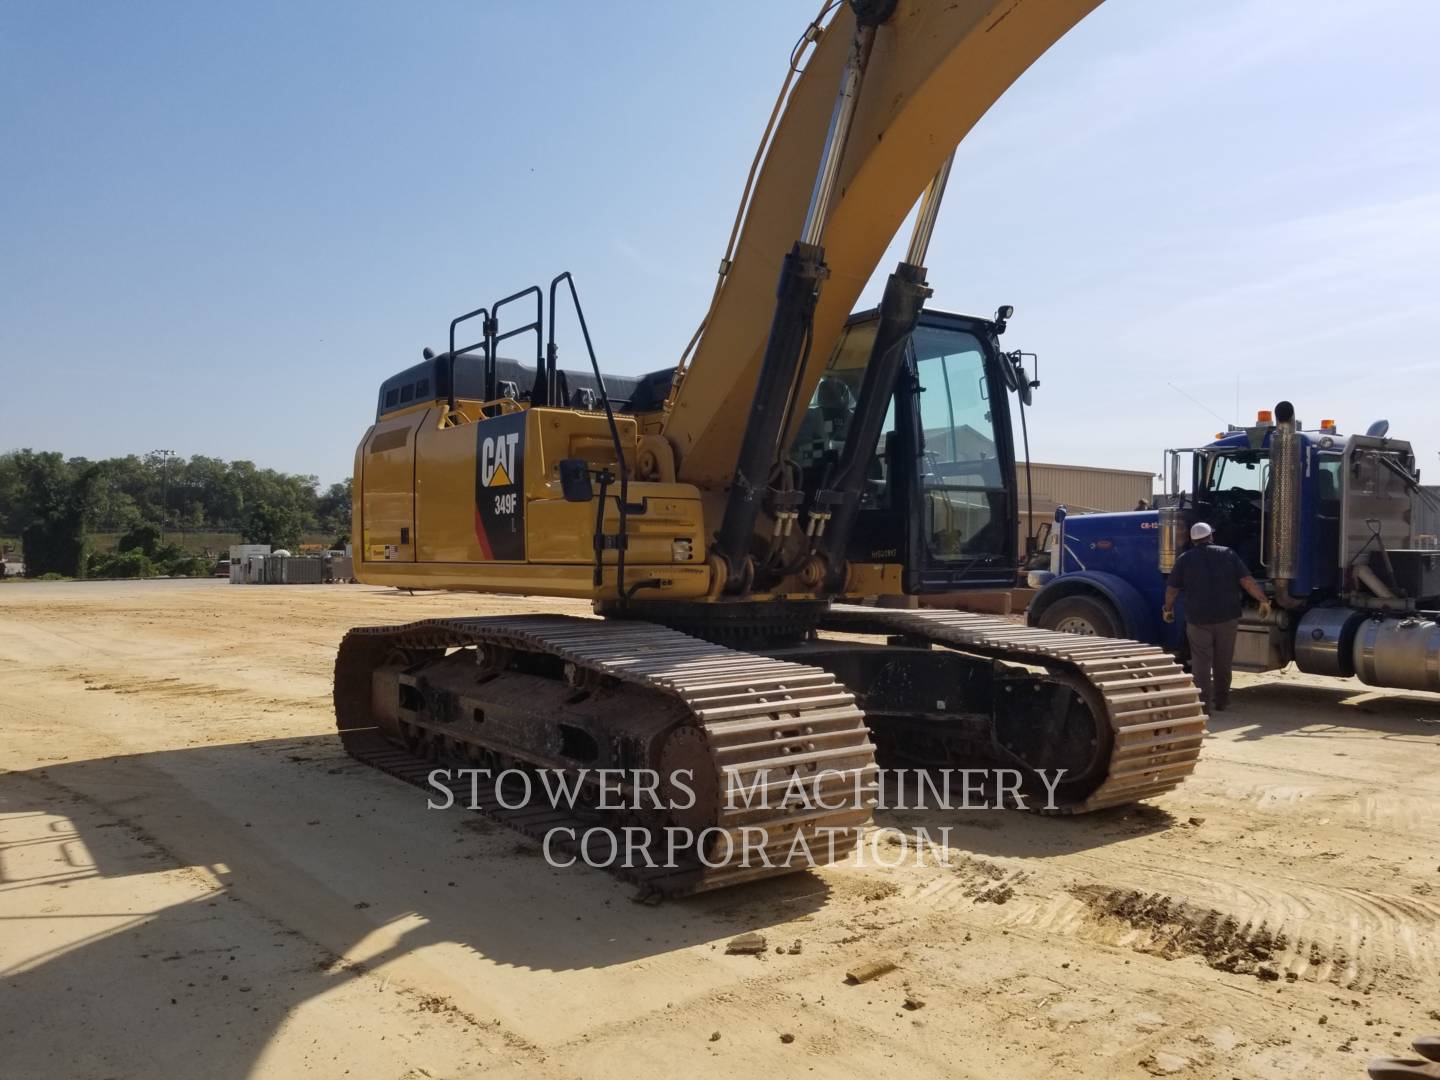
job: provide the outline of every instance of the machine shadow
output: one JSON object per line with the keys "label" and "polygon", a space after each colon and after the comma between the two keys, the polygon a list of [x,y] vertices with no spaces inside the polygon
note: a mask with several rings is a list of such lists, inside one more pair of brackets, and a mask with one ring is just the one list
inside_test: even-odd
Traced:
{"label": "machine shadow", "polygon": [[[204,1076],[220,1080],[241,1080],[252,1075],[276,1033],[302,1003],[324,996],[357,976],[355,972],[331,969],[323,960],[295,955],[306,951],[278,935],[273,944],[284,948],[288,962],[272,979],[255,979],[254,968],[223,949],[192,947],[195,925],[215,918],[214,907],[227,899],[223,893],[158,910],[141,922],[48,956],[40,963],[0,978],[0,992],[17,1005],[0,1024],[0,1040],[7,1044],[5,1074],[40,1080],[88,1076]],[[38,1002],[47,1002],[60,1011],[78,1007],[84,1010],[83,1022],[37,1023],[29,1019]]]}
{"label": "machine shadow", "polygon": [[1091,850],[1139,836],[1160,832],[1180,824],[1167,810],[1145,803],[1109,809],[1082,815],[1047,815],[1019,809],[940,809],[932,803],[926,807],[912,785],[907,783],[903,797],[887,800],[888,808],[876,811],[875,825],[914,835],[923,831],[923,840],[958,853],[1019,858],[1044,858]]}
{"label": "machine shadow", "polygon": [[[1231,733],[1242,742],[1287,733],[1323,738],[1347,731],[1359,730],[1393,738],[1440,737],[1440,695],[1373,688],[1353,680],[1333,685],[1316,685],[1277,680],[1234,689],[1229,710],[1211,714],[1207,727],[1211,733]],[[1296,716],[1297,709],[1305,710],[1303,716]]]}
{"label": "machine shadow", "polygon": [[[428,810],[430,793],[352,761],[329,735],[181,749],[61,764],[10,774],[0,782],[6,814],[19,814],[82,802],[108,809],[114,817],[97,825],[77,823],[75,840],[89,852],[99,877],[134,872],[122,866],[112,871],[103,855],[115,824],[153,836],[156,849],[182,865],[204,866],[231,891],[262,904],[267,895],[304,890],[310,907],[323,902],[334,953],[392,922],[412,923],[397,950],[408,951],[439,943],[458,943],[495,963],[535,969],[564,970],[621,964],[793,919],[821,908],[830,890],[817,875],[806,872],[652,906],[636,902],[636,887],[582,863],[563,869],[547,864],[539,844],[458,805],[445,811]],[[190,781],[256,773],[257,756],[268,760],[262,768],[298,770],[309,801],[288,816],[271,791],[255,785],[226,788],[223,814],[214,814],[215,788],[192,796]],[[135,787],[149,780],[166,788],[163,813],[136,813]],[[168,835],[164,818],[189,812],[192,826],[180,840]],[[43,799],[21,795],[15,781],[34,780],[51,793]],[[296,818],[313,814],[339,825],[323,832]],[[123,798],[110,798],[118,772],[127,776]]]}
{"label": "machine shadow", "polygon": [[[158,1075],[188,1075],[199,1060],[210,1078],[247,1077],[275,1033],[298,1006],[401,957],[439,945],[448,977],[481,985],[494,965],[557,971],[618,965],[793,920],[823,907],[830,890],[815,874],[803,873],[655,906],[632,902],[636,889],[596,869],[549,867],[536,844],[467,810],[428,812],[424,792],[351,761],[330,735],[183,749],[53,765],[0,775],[0,895],[10,902],[4,924],[13,944],[0,987],[7,1001],[66,1001],[79,992],[106,995],[108,1005],[88,1009],[83,1039],[69,1023],[4,1032],[20,1019],[0,1019],[0,1035],[24,1051],[16,1059],[30,1076],[113,1075],[115,1060],[146,1044],[157,1048],[148,1060]],[[26,889],[91,879],[100,898],[84,915],[61,915],[41,899],[26,903]],[[256,775],[291,769],[309,794],[303,810],[285,805],[271,785],[222,780]],[[189,867],[220,887],[154,901],[155,876]],[[331,834],[297,819],[312,814],[341,823]],[[69,920],[52,948],[42,944],[52,920]],[[77,919],[93,919],[99,928],[66,937]],[[48,852],[48,873],[34,872],[38,853]],[[472,968],[453,947],[475,954]],[[410,840],[403,853],[395,850],[397,836]]]}

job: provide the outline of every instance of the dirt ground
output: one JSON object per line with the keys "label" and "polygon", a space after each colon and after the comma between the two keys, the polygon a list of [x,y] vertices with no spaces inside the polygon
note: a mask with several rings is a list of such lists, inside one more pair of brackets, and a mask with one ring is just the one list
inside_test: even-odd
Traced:
{"label": "dirt ground", "polygon": [[[1070,820],[1003,811],[888,811],[881,826],[950,828],[949,865],[883,867],[897,849],[882,834],[865,860],[654,908],[631,902],[633,889],[593,869],[551,869],[532,844],[465,811],[427,811],[424,792],[348,761],[331,734],[330,665],[344,628],[441,614],[535,610],[532,602],[342,587],[243,588],[210,582],[3,585],[0,599],[0,1072],[13,1077],[564,1077],[779,1076],[1360,1078],[1369,1055],[1401,1051],[1412,1034],[1440,1028],[1440,698],[1294,676],[1243,677],[1232,710],[1215,718],[1197,774],[1177,792],[1147,805]],[[899,968],[863,985],[845,985],[845,969],[881,957]],[[765,955],[726,955],[725,942],[748,930],[767,936]]]}

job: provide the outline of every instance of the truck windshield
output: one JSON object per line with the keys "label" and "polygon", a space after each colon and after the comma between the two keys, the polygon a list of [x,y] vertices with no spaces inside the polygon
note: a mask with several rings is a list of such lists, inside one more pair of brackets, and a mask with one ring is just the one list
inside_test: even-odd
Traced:
{"label": "truck windshield", "polygon": [[1268,453],[1256,450],[1241,450],[1229,452],[1209,454],[1199,458],[1202,473],[1196,491],[1215,493],[1236,492],[1252,494],[1260,494],[1268,476]]}

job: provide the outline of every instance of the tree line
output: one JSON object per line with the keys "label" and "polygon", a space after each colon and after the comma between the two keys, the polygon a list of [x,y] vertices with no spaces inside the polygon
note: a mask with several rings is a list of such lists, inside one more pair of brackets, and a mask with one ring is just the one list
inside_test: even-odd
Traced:
{"label": "tree line", "polygon": [[[317,476],[290,474],[259,467],[247,460],[231,461],[197,455],[187,459],[162,452],[97,460],[24,449],[0,454],[0,536],[20,539],[27,576],[146,576],[150,573],[206,573],[181,545],[169,542],[177,532],[214,531],[239,533],[245,542],[295,549],[303,533],[322,532],[341,545],[349,539],[352,480],[321,488]],[[97,532],[122,534],[114,554],[91,551],[90,537]],[[117,566],[114,559],[131,553],[139,555]]]}

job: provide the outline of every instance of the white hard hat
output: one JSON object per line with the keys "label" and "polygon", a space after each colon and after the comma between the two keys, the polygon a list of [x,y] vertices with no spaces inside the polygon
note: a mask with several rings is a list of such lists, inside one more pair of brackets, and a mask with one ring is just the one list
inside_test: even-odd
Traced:
{"label": "white hard hat", "polygon": [[1202,522],[1197,522],[1190,528],[1190,536],[1192,540],[1199,540],[1211,537],[1213,534],[1213,529],[1209,524]]}

